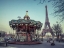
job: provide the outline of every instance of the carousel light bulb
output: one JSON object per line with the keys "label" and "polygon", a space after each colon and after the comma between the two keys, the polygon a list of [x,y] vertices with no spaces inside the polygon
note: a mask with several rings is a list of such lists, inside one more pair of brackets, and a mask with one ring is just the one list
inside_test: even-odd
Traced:
{"label": "carousel light bulb", "polygon": [[23,24],[22,23],[22,25],[23,25]]}
{"label": "carousel light bulb", "polygon": [[24,24],[27,25],[29,24]]}
{"label": "carousel light bulb", "polygon": [[21,24],[20,23],[20,25],[21,25]]}
{"label": "carousel light bulb", "polygon": [[13,25],[15,25],[14,23]]}
{"label": "carousel light bulb", "polygon": [[36,26],[35,24],[34,26]]}
{"label": "carousel light bulb", "polygon": [[18,25],[17,23],[16,25]]}
{"label": "carousel light bulb", "polygon": [[13,26],[11,25],[10,25],[11,27]]}
{"label": "carousel light bulb", "polygon": [[31,23],[32,23],[32,22],[31,21]]}
{"label": "carousel light bulb", "polygon": [[30,25],[32,25],[31,23]]}

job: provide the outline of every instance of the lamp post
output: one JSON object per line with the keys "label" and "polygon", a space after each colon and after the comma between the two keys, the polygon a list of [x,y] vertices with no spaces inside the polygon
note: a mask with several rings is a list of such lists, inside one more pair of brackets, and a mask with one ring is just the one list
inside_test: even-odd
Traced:
{"label": "lamp post", "polygon": [[42,34],[42,42],[43,40],[43,32]]}

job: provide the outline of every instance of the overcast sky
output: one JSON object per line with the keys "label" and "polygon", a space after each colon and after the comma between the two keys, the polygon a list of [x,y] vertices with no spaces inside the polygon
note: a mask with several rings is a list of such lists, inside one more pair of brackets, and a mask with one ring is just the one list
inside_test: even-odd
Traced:
{"label": "overcast sky", "polygon": [[[19,19],[17,17],[20,16],[22,19],[25,15],[27,10],[28,11],[28,14],[30,18],[37,21],[41,21],[43,23],[43,27],[44,27],[44,22],[45,22],[45,5],[47,5],[48,8],[48,16],[49,16],[49,21],[50,21],[50,24],[51,26],[56,23],[56,21],[59,21],[60,20],[52,15],[53,12],[55,11],[53,10],[54,9],[51,3],[38,4],[39,3],[39,0],[35,1],[34,0],[0,0],[0,30],[8,32],[10,31],[10,32],[13,32],[13,30],[9,27],[9,21],[11,21],[12,19]],[[62,27],[64,29],[64,27],[63,27],[64,25],[63,26],[64,22],[61,23]],[[38,5],[37,4],[38,4]]]}

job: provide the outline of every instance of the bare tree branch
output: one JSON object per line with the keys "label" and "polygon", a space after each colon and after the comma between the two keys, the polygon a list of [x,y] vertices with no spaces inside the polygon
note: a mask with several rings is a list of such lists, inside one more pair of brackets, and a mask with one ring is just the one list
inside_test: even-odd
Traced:
{"label": "bare tree branch", "polygon": [[61,21],[64,21],[64,0],[39,0],[39,3],[37,4],[43,4],[47,2],[50,3],[51,1],[54,8],[54,14],[57,14],[55,15],[61,18]]}

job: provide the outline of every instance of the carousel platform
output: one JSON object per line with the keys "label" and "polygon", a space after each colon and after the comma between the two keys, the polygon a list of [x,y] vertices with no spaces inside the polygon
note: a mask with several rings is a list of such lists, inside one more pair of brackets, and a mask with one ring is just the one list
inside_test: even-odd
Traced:
{"label": "carousel platform", "polygon": [[9,42],[9,44],[13,44],[24,45],[33,45],[38,44],[42,44],[42,42],[38,41],[33,41],[35,42],[31,41],[29,42]]}

